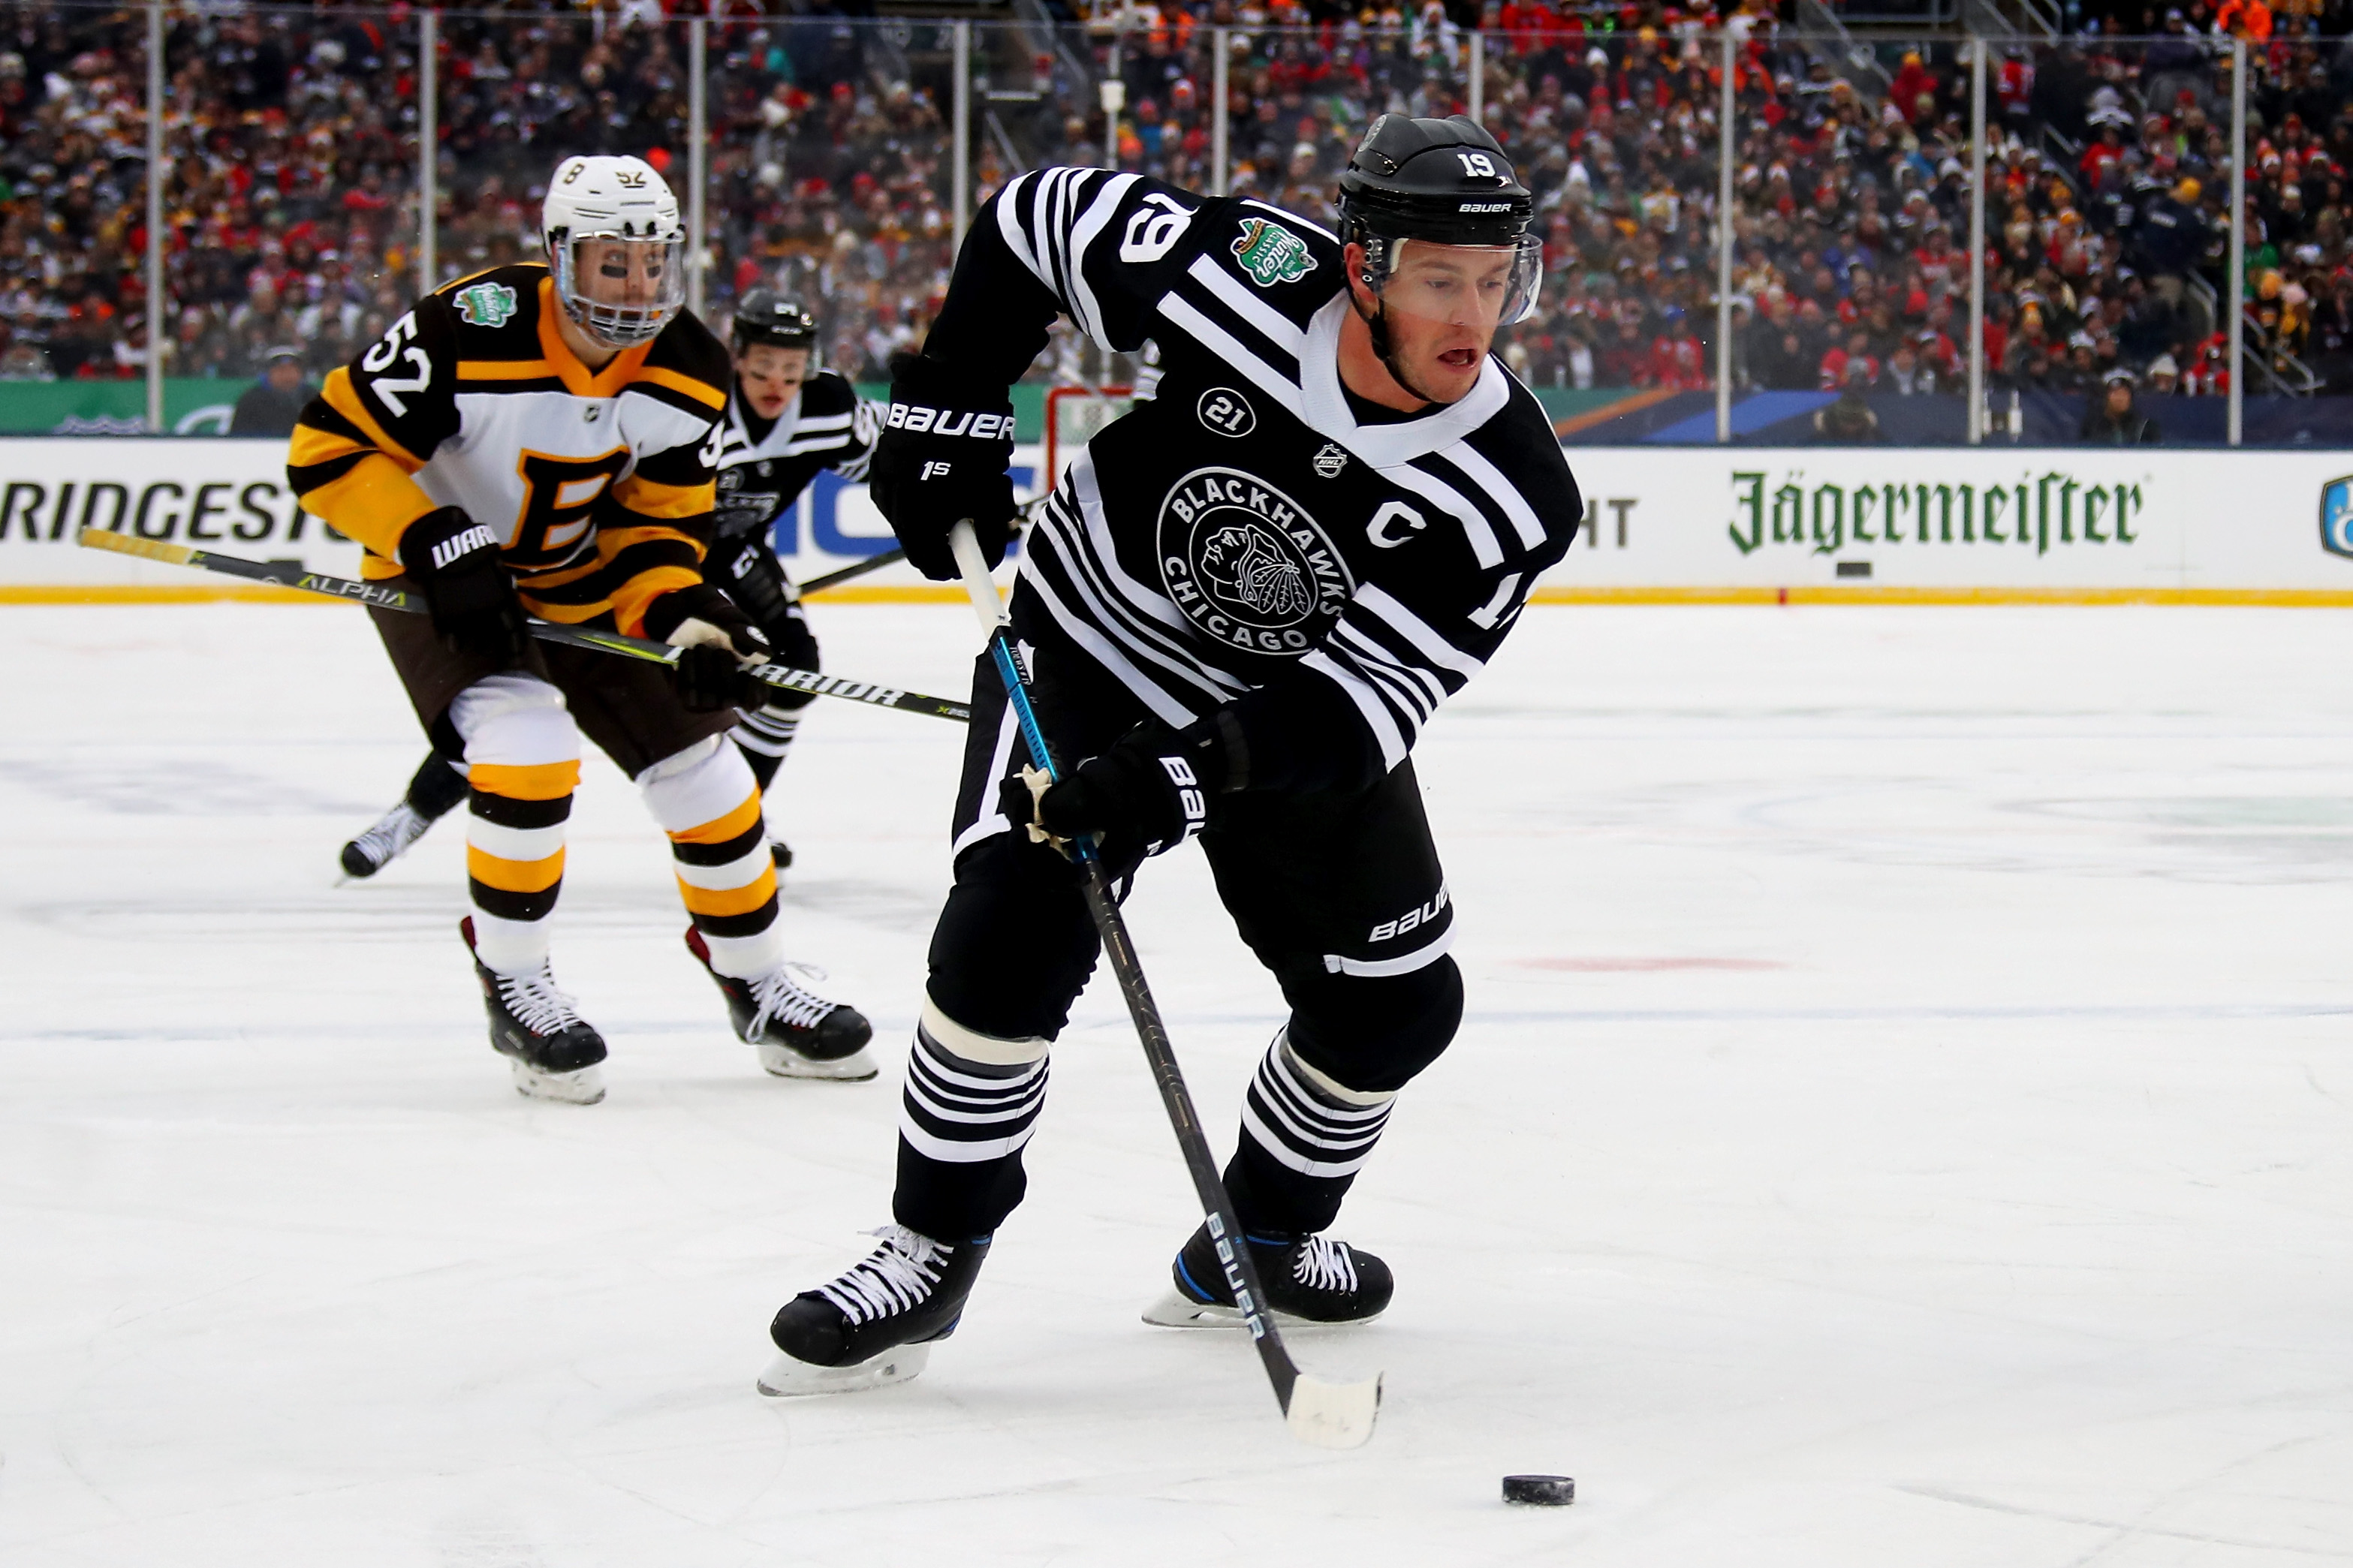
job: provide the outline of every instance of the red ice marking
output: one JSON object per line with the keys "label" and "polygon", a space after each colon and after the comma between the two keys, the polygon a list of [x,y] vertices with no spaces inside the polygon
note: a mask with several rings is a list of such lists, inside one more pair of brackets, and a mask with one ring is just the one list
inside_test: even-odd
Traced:
{"label": "red ice marking", "polygon": [[1788,589],[1784,586],[1777,590],[1778,597],[1778,603],[1781,605],[1786,605],[1788,602]]}
{"label": "red ice marking", "polygon": [[1513,960],[1518,967],[1577,973],[1684,971],[1695,970],[1727,971],[1760,971],[1786,969],[1789,965],[1777,961],[1714,957],[1541,957]]}

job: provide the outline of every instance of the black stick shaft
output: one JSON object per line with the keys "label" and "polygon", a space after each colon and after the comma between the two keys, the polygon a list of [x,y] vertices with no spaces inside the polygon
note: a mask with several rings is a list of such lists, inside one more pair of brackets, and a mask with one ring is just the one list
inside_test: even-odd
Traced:
{"label": "black stick shaft", "polygon": [[1163,1023],[1099,858],[1084,861],[1086,898],[1110,966],[1122,990],[1202,1208],[1219,1239],[1219,1255],[1280,1406],[1288,1413],[1300,1373],[1273,1321],[1257,1270]]}
{"label": "black stick shaft", "polygon": [[798,585],[804,595],[820,592],[903,560],[905,553],[903,548],[894,548],[849,565],[821,575]]}
{"label": "black stick shaft", "polygon": [[[82,544],[406,613],[428,612],[418,594],[311,572],[296,563],[263,563],[186,547],[130,538],[108,531],[83,529],[79,539]],[[965,722],[971,717],[968,704],[771,663],[747,670],[754,678],[776,687]],[[610,632],[533,620],[529,630],[542,640],[664,664],[674,664],[681,650],[660,642]]]}

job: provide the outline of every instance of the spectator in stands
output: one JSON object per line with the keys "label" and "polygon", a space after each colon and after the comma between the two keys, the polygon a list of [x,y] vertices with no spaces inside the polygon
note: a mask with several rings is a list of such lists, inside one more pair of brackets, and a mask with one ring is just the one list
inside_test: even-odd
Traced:
{"label": "spectator in stands", "polygon": [[320,391],[304,379],[302,353],[296,347],[280,345],[268,350],[261,378],[239,397],[234,408],[228,433],[233,436],[290,437],[302,409]]}
{"label": "spectator in stands", "polygon": [[1864,395],[1868,386],[1862,364],[1859,362],[1850,364],[1845,384],[1838,398],[1814,414],[1812,423],[1819,438],[1827,444],[1870,444],[1884,442],[1878,418]]}
{"label": "spectator in stands", "polygon": [[2134,375],[2130,371],[2120,368],[2109,372],[2101,389],[2087,401],[2077,438],[2086,444],[2131,446],[2160,444],[2161,431],[2158,422],[2137,408]]}

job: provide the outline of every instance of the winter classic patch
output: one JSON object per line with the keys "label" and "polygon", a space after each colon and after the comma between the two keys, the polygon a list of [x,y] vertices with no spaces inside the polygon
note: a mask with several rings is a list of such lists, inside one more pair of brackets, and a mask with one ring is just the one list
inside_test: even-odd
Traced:
{"label": "winter classic patch", "polygon": [[1261,217],[1241,219],[1240,233],[1230,248],[1257,285],[1263,288],[1300,280],[1317,265],[1305,241],[1283,226]]}
{"label": "winter classic patch", "polygon": [[502,284],[480,283],[461,290],[454,299],[460,316],[470,324],[495,329],[502,326],[517,313],[517,296],[514,289]]}

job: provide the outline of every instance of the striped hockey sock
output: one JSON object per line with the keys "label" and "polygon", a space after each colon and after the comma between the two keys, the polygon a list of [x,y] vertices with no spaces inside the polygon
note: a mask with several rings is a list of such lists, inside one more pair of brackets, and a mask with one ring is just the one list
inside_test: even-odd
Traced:
{"label": "striped hockey sock", "polygon": [[684,907],[708,947],[712,969],[723,975],[751,980],[772,973],[784,963],[774,863],[766,843],[759,788],[742,752],[725,740],[713,736],[657,764],[638,778],[647,806],[671,840],[674,867]]}
{"label": "striped hockey sock", "polygon": [[1293,1176],[1283,1185],[1339,1183],[1341,1192],[1365,1163],[1385,1128],[1396,1099],[1395,1092],[1371,1093],[1350,1089],[1301,1059],[1291,1047],[1287,1029],[1278,1032],[1260,1065],[1246,1095],[1241,1119],[1242,1135],[1248,1149]]}
{"label": "striped hockey sock", "polygon": [[565,866],[566,822],[580,774],[578,734],[554,688],[528,676],[503,675],[487,679],[459,695],[451,707],[451,718],[465,739],[468,763],[468,864],[477,954],[484,964],[501,974],[534,972],[548,960],[548,921],[557,901]]}

